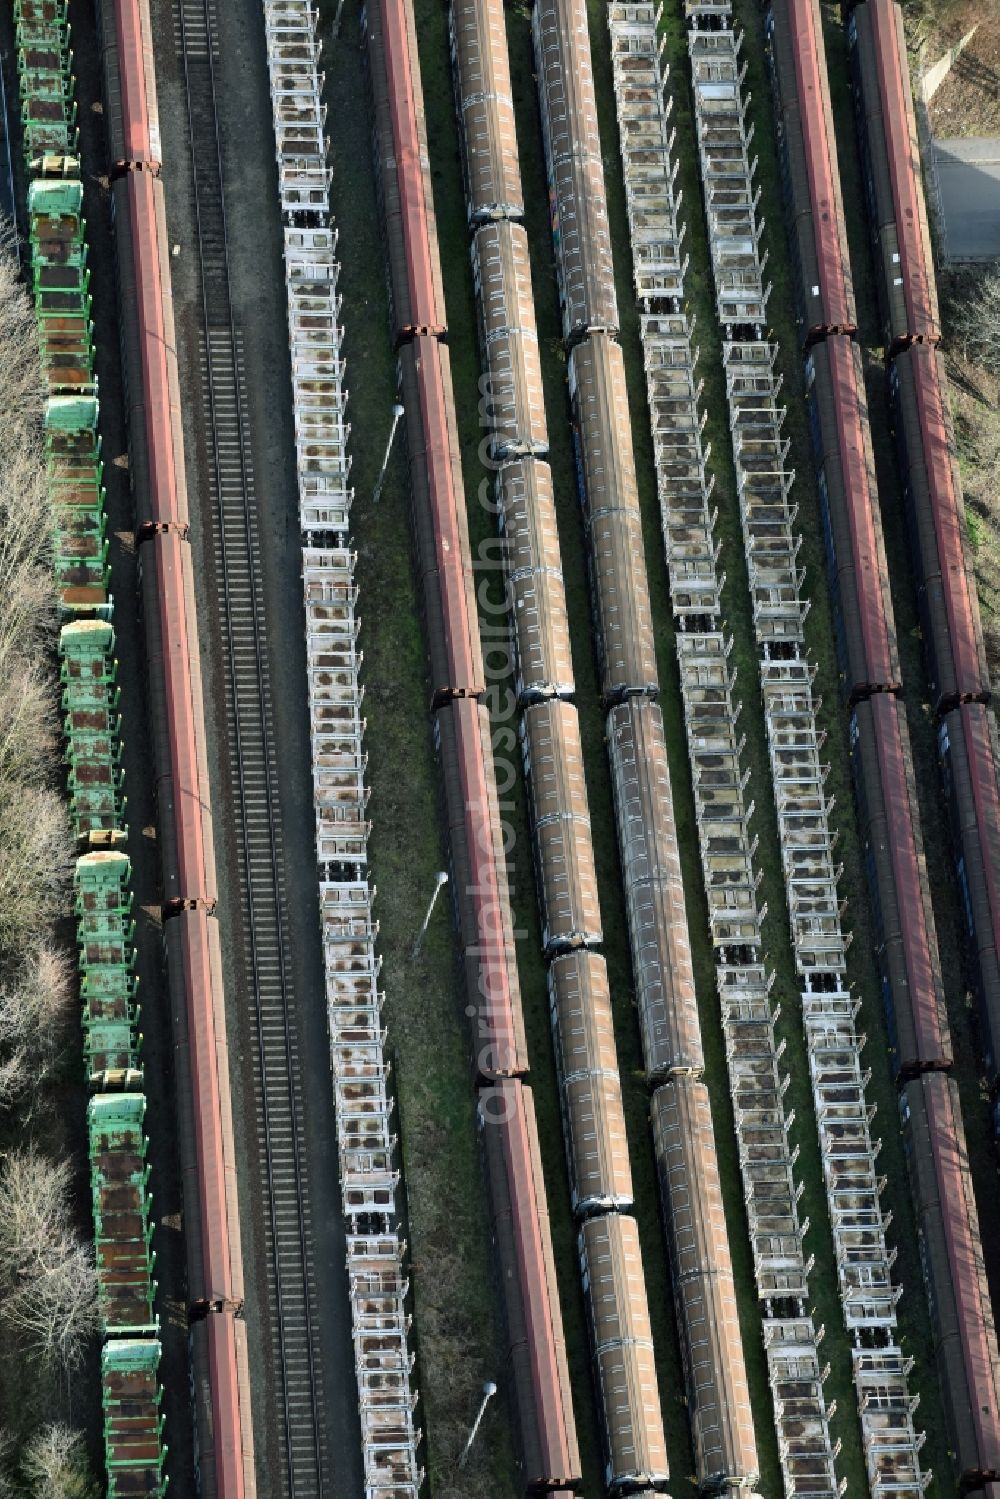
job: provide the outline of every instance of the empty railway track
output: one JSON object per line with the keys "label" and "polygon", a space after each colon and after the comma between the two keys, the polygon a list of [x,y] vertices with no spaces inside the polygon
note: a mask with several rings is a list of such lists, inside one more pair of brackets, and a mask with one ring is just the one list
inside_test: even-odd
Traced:
{"label": "empty railway track", "polygon": [[233,780],[247,995],[254,1038],[253,1075],[265,1225],[270,1348],[264,1354],[274,1377],[280,1456],[280,1493],[298,1499],[316,1499],[328,1491],[315,1277],[313,1271],[301,1080],[288,935],[289,929],[258,531],[241,335],[232,310],[222,160],[215,94],[215,18],[212,0],[175,0],[174,18],[186,90],[202,300],[201,371],[223,648],[228,749]]}

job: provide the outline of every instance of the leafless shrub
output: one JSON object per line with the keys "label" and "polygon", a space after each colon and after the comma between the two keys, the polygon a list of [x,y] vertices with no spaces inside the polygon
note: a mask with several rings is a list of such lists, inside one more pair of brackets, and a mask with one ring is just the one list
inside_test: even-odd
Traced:
{"label": "leafless shrub", "polygon": [[16,1499],[17,1489],[14,1476],[15,1459],[14,1454],[15,1442],[7,1430],[0,1428],[0,1499]]}
{"label": "leafless shrub", "polygon": [[966,360],[980,367],[995,377],[1000,377],[1000,345],[995,334],[1000,321],[1000,263],[996,263],[974,277],[963,277],[957,283],[949,299],[948,314],[952,333]]}
{"label": "leafless shrub", "polygon": [[5,440],[0,452],[0,595],[4,602],[0,631],[0,639],[30,654],[42,640],[51,634],[55,621],[55,589],[52,575],[51,517],[41,453],[8,445]]}
{"label": "leafless shrub", "polygon": [[0,986],[0,1109],[9,1108],[29,1090],[35,1093],[51,1073],[64,1045],[71,1006],[72,975],[67,957],[44,944],[28,956],[16,980]]}
{"label": "leafless shrub", "polygon": [[82,1434],[61,1423],[57,1423],[42,1428],[28,1443],[22,1462],[22,1474],[32,1499],[97,1499],[97,1490],[89,1469]]}
{"label": "leafless shrub", "polygon": [[31,1084],[30,1064],[28,1051],[22,1042],[9,1047],[5,1047],[0,1061],[0,1110],[8,1111],[23,1096]]}
{"label": "leafless shrub", "polygon": [[969,0],[903,0],[903,10],[912,46],[922,40],[933,29],[940,33],[950,25],[967,20],[970,11]]}
{"label": "leafless shrub", "polygon": [[78,1236],[70,1217],[69,1162],[53,1162],[31,1147],[7,1154],[0,1169],[0,1272],[5,1290],[0,1308],[7,1327],[20,1332],[29,1350],[44,1363],[67,1371],[79,1365],[87,1339],[97,1327],[97,1279],[92,1248]]}
{"label": "leafless shrub", "polygon": [[51,675],[32,665],[18,672],[5,670],[4,649],[0,642],[0,784],[25,786],[42,785],[51,780],[58,743],[58,721],[55,690]]}
{"label": "leafless shrub", "polygon": [[54,592],[51,575],[51,515],[47,488],[42,426],[44,388],[40,376],[36,322],[29,295],[18,279],[18,267],[9,232],[0,227],[0,348],[3,352],[0,368],[0,402],[3,420],[3,440],[0,444],[0,597],[4,601],[0,628],[3,638],[16,640],[30,654],[39,631],[54,621]]}
{"label": "leafless shrub", "polygon": [[4,422],[7,433],[13,435],[39,428],[44,406],[44,394],[39,376],[39,348],[35,313],[27,288],[19,278],[19,268],[9,224],[3,223],[0,227],[0,348],[4,350],[3,371]]}
{"label": "leafless shrub", "polygon": [[40,912],[57,909],[57,902],[67,889],[73,851],[63,798],[54,791],[44,788],[0,784],[0,888],[0,958],[30,950],[38,941]]}

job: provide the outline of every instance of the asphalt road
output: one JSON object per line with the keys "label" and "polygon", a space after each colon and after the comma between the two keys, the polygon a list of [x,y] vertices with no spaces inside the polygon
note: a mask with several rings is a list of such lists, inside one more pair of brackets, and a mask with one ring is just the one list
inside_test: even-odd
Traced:
{"label": "asphalt road", "polygon": [[1000,258],[1000,137],[972,137],[934,140],[934,167],[946,229],[947,255],[950,260],[991,260]]}

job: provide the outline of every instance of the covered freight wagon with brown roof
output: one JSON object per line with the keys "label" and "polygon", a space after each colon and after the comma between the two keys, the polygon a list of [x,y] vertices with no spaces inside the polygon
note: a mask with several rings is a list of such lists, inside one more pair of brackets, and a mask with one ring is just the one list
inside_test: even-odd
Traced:
{"label": "covered freight wagon with brown roof", "polygon": [[633,697],[612,710],[607,725],[614,800],[631,944],[637,1008],[646,1072],[652,1080],[676,1071],[702,1072],[704,1061],[662,715],[657,704]]}
{"label": "covered freight wagon with brown roof", "polygon": [[411,6],[385,5],[372,0],[365,7],[366,55],[373,110],[373,146],[376,184],[382,213],[393,336],[396,342],[414,333],[445,331],[446,317],[415,24]]}
{"label": "covered freight wagon with brown roof", "polygon": [[595,945],[603,939],[578,715],[576,705],[554,698],[526,707],[521,722],[521,740],[528,791],[542,919],[542,943],[547,957],[579,945]]}
{"label": "covered freight wagon with brown roof", "polygon": [[758,1461],[707,1085],[680,1074],[656,1089],[651,1104],[653,1138],[669,1255],[676,1316],[680,1334],[698,1483],[703,1492],[719,1492],[753,1482],[758,1473]]}
{"label": "covered freight wagon with brown roof", "polygon": [[485,685],[472,569],[467,517],[447,346],[433,337],[418,337],[402,347],[399,356],[409,467],[412,517],[430,663],[432,700],[436,702],[457,695],[478,695]]}
{"label": "covered freight wagon with brown roof", "polygon": [[503,0],[453,0],[449,14],[449,31],[457,112],[460,117],[466,205],[470,223],[522,216],[524,207],[515,125]]}
{"label": "covered freight wagon with brown roof", "polygon": [[958,461],[947,395],[947,378],[943,357],[933,348],[917,344],[897,354],[890,369],[890,387],[897,449],[915,571],[922,632],[932,705],[937,713],[958,701],[989,700],[990,686]]}
{"label": "covered freight wagon with brown roof", "polygon": [[944,784],[951,815],[951,826],[966,923],[973,950],[974,982],[978,1003],[978,1051],[991,1092],[996,1090],[1000,1068],[1000,777],[1000,747],[993,712],[982,704],[964,704],[945,716],[938,730],[938,746]]}
{"label": "covered freight wagon with brown roof", "polygon": [[520,1487],[525,1494],[554,1490],[575,1491],[582,1477],[533,1101],[530,1089],[514,1078],[479,1089],[478,1114],[490,1192],[491,1214],[507,1343],[508,1373],[518,1441]]}
{"label": "covered freight wagon with brown roof", "polygon": [[892,0],[864,0],[850,11],[847,28],[852,67],[856,111],[886,344],[891,345],[917,339],[935,342],[940,338],[940,319],[926,206],[901,7]]}
{"label": "covered freight wagon with brown roof", "polygon": [[532,20],[553,235],[558,247],[557,264],[564,337],[568,344],[596,330],[616,332],[619,324],[607,203],[593,77],[586,5],[580,0],[536,0]]}
{"label": "covered freight wagon with brown roof", "polygon": [[574,1215],[585,1216],[593,1212],[631,1206],[633,1194],[607,965],[602,955],[584,948],[555,958],[548,970],[548,991],[554,1030],[556,1059],[567,1147],[571,1200]]}
{"label": "covered freight wagon with brown roof", "polygon": [[834,620],[843,689],[849,700],[874,690],[895,690],[901,683],[894,617],[880,511],[860,349],[848,338],[834,337],[814,345],[806,361],[806,382],[811,435],[818,474],[828,566],[833,586]]}
{"label": "covered freight wagon with brown roof", "polygon": [[490,454],[495,461],[527,454],[545,454],[548,443],[527,234],[521,225],[498,222],[479,227],[472,240],[472,264],[479,316],[479,338],[488,381],[480,410]]}
{"label": "covered freight wagon with brown roof", "polygon": [[565,592],[550,466],[540,461],[518,460],[501,468],[496,480],[496,504],[504,545],[514,654],[515,688],[519,702],[524,703],[552,695],[569,696],[575,688]]}
{"label": "covered freight wagon with brown roof", "polygon": [[592,1340],[592,1352],[604,1419],[605,1485],[611,1493],[641,1483],[663,1484],[670,1476],[660,1406],[651,1329],[637,1225],[633,1218],[617,1213],[587,1221],[580,1230],[578,1241]]}
{"label": "covered freight wagon with brown roof", "polygon": [[883,692],[857,704],[850,723],[851,758],[865,858],[877,927],[878,955],[890,1045],[890,1060],[895,1075],[951,1065],[952,1053],[929,882],[922,841],[911,750],[903,702]]}
{"label": "covered freight wagon with brown roof", "polygon": [[967,1145],[956,1083],[942,1074],[931,1073],[909,1082],[900,1096],[900,1113],[913,1201],[950,1448],[954,1457],[956,1476],[963,1494],[980,1482],[1000,1479],[1000,1358],[969,1165]]}
{"label": "covered freight wagon with brown roof", "polygon": [[805,341],[824,332],[854,330],[856,313],[828,79],[821,12],[818,0],[772,0],[767,20],[770,65],[785,200],[789,211],[800,337]]}
{"label": "covered freight wagon with brown roof", "polygon": [[578,472],[588,543],[588,566],[597,619],[595,630],[602,696],[608,705],[630,692],[656,693],[659,685],[623,359],[620,347],[602,333],[573,348],[569,360],[569,387],[573,406]]}
{"label": "covered freight wagon with brown roof", "polygon": [[503,1077],[526,1073],[528,1064],[503,837],[498,805],[488,709],[473,699],[457,698],[441,707],[435,718],[448,825],[451,862],[451,887],[464,966],[467,1001],[472,1010],[476,1075],[483,1077]]}

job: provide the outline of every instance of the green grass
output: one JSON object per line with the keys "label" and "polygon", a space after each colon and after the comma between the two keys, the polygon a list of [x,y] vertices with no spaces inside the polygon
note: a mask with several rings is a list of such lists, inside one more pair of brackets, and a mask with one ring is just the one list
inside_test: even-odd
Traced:
{"label": "green grass", "polygon": [[[531,847],[519,753],[508,750],[509,734],[496,752],[500,784],[514,780],[503,811],[512,835],[510,862],[518,962],[535,1104],[586,1490],[597,1494],[601,1486],[597,1415],[589,1367],[588,1340],[577,1259],[575,1230],[571,1216],[532,866]],[[416,13],[439,237],[448,313],[449,343],[473,555],[480,556],[480,544],[496,537],[495,517],[476,501],[483,479],[493,480],[479,459],[478,385],[480,370],[468,237],[447,38],[447,11],[437,0],[416,0]],[[495,575],[486,574],[479,586],[481,594],[494,603],[502,596]],[[525,193],[531,197],[533,185],[525,180]],[[510,720],[493,728],[510,727]]]}
{"label": "green grass", "polygon": [[608,962],[635,1193],[635,1215],[640,1231],[668,1450],[675,1483],[693,1469],[679,1352],[659,1219],[659,1205],[648,1127],[648,1104],[637,1026],[609,776],[604,742],[605,722],[599,700],[584,542],[570,432],[566,375],[550,231],[528,5],[507,10],[509,48],[526,209],[525,223],[532,252],[534,294],[549,428],[550,455],[573,648],[573,657],[605,941],[603,949]]}
{"label": "green grass", "polygon": [[[459,1476],[453,1458],[474,1412],[480,1380],[499,1374],[483,1183],[474,1133],[471,1076],[453,966],[453,944],[443,911],[434,919],[419,962],[410,961],[412,939],[444,855],[428,719],[425,656],[410,568],[404,473],[397,450],[377,516],[364,504],[380,460],[394,394],[376,213],[367,172],[368,130],[354,9],[346,8],[341,39],[327,60],[345,309],[375,829],[371,854],[380,892],[387,1017],[395,1060],[410,1219],[420,1380],[431,1492],[436,1496],[514,1493],[508,1419],[495,1402],[480,1435],[479,1463]],[[693,1470],[678,1347],[661,1234],[590,622],[568,413],[527,5],[523,0],[506,13],[562,556],[596,857],[641,1236],[675,1494]],[[865,1471],[842,1321],[789,938],[699,185],[683,21],[673,6],[665,21],[691,263],[686,290],[696,315],[726,574],[727,625],[733,636],[767,909],[767,946],[791,1078],[786,1104],[795,1109],[803,1215],[813,1223],[807,1248],[817,1256],[811,1279],[814,1318],[826,1327],[827,1399],[837,1401],[834,1436],[841,1438],[840,1471],[852,1494],[866,1491]],[[906,1291],[900,1306],[900,1342],[918,1360],[911,1381],[922,1398],[918,1424],[929,1432],[924,1461],[938,1474],[930,1493],[945,1494],[950,1479],[894,1098],[846,755],[817,499],[791,318],[791,295],[760,22],[748,0],[740,0],[767,224],[774,330],[782,350],[808,591],[813,603],[807,627],[827,731],[849,925],[855,936],[848,972],[862,1003],[900,1280]],[[663,701],[709,1081],[765,1494],[782,1491],[734,1134],[695,826],[643,381],[603,0],[587,0]],[[520,767],[510,812],[517,946],[541,1143],[587,1494],[600,1493],[597,1421],[569,1204]],[[443,5],[416,0],[419,39],[450,330],[451,356],[474,551],[495,525],[474,500],[484,473],[478,458],[477,382],[480,367]],[[863,319],[862,337],[930,867],[948,855],[933,765],[933,730],[921,700],[922,664],[903,525],[884,409],[871,277],[860,214],[848,214]],[[958,1066],[978,1186],[984,1186],[986,1113],[978,1096],[951,878],[935,881],[935,906],[960,1057]],[[847,202],[860,203],[839,23],[830,27],[831,74]],[[994,1191],[983,1230],[998,1228]]]}
{"label": "green grass", "polygon": [[[718,534],[724,548],[721,565],[729,575],[724,597],[744,711],[741,726],[749,735],[744,763],[751,771],[763,880],[760,893],[770,912],[764,927],[766,949],[777,975],[774,994],[783,1007],[777,1033],[788,1043],[784,1061],[792,1079],[785,1103],[798,1114],[794,1137],[800,1144],[799,1175],[805,1189],[799,1210],[814,1224],[807,1248],[818,1257],[811,1281],[814,1316],[828,1327],[824,1353],[834,1367],[826,1393],[840,1404],[834,1432],[845,1444],[839,1470],[860,1490],[865,1478],[853,1408],[849,1361],[840,1312],[799,1015],[798,988],[792,964],[758,682],[757,664],[728,431],[727,407],[702,210],[689,91],[685,30],[682,18],[671,9],[664,25],[672,87],[690,263],[686,284],[689,304],[697,317],[696,342],[702,347],[701,367],[720,516]],[[673,650],[673,634],[657,508],[636,314],[629,286],[629,255],[621,176],[610,146],[617,148],[605,23],[596,5],[592,15],[595,64],[622,316],[622,332],[647,527],[647,556],[660,646],[662,699],[672,751],[672,770],[693,941],[696,948],[706,1059],[751,1387],[764,1493],[780,1493],[781,1481],[742,1194],[695,831],[694,813]],[[768,118],[759,123],[756,148],[763,155],[770,145]],[[832,661],[829,627],[822,651]]]}
{"label": "green grass", "polygon": [[982,543],[983,537],[983,528],[982,521],[970,510],[966,511],[966,525],[969,542],[974,552],[978,551]]}
{"label": "green grass", "polygon": [[[691,260],[687,286],[698,321],[709,438],[712,442],[727,583],[726,600],[748,736],[746,763],[751,768],[764,877],[760,891],[770,910],[764,933],[777,977],[774,991],[783,1006],[778,1035],[787,1042],[784,1062],[792,1078],[785,1104],[796,1111],[795,1140],[802,1146],[798,1172],[805,1187],[799,1211],[813,1223],[807,1247],[817,1256],[811,1280],[814,1316],[827,1327],[823,1351],[833,1367],[825,1392],[839,1406],[832,1432],[844,1442],[838,1467],[853,1493],[865,1490],[865,1472],[850,1371],[850,1356],[839,1301],[800,1018],[797,982],[792,962],[759,695],[757,665],[732,468],[725,399],[698,182],[683,21],[671,11],[666,27]],[[772,329],[779,342],[789,414],[786,431],[791,441],[809,596],[813,604],[807,627],[810,649],[818,668],[817,689],[823,699],[819,719],[829,735],[826,749],[831,766],[828,788],[836,800],[849,928],[855,933],[848,974],[863,1003],[863,1025],[869,1038],[866,1059],[873,1071],[868,1098],[880,1106],[876,1132],[883,1140],[882,1166],[892,1183],[905,1180],[894,1095],[886,1058],[886,1043],[853,807],[846,741],[846,717],[838,702],[835,657],[817,497],[807,436],[801,377],[791,313],[792,291],[782,212],[760,20],[753,6],[737,7],[746,31],[744,44],[764,217],[769,226]],[[910,1205],[905,1189],[892,1194],[899,1256],[897,1271],[908,1292],[900,1306],[900,1337],[907,1351],[920,1355],[929,1345]],[[928,1431],[927,1461],[946,1482],[947,1463],[940,1437],[941,1419],[933,1367],[919,1356],[912,1387],[922,1393],[921,1421]],[[856,184],[847,201],[858,201]]]}
{"label": "green grass", "polygon": [[[360,6],[352,0],[345,8],[340,39],[325,52],[333,174],[332,199],[339,226],[356,508],[352,516],[358,563],[373,834],[370,844],[386,998],[385,1016],[393,1061],[409,1222],[417,1373],[431,1493],[438,1499],[489,1493],[505,1499],[515,1493],[511,1435],[503,1401],[493,1403],[466,1471],[458,1476],[455,1464],[479,1401],[483,1381],[502,1374],[501,1343],[497,1333],[486,1201],[474,1120],[474,1093],[448,900],[440,901],[416,962],[411,951],[438,871],[447,863],[432,740],[425,649],[410,559],[409,510],[402,440],[397,441],[377,512],[369,500],[384,450],[395,392],[395,360],[390,348],[382,248],[371,173],[368,109],[358,37]],[[336,8],[332,1],[321,6],[324,38]]]}
{"label": "green grass", "polygon": [[[839,1406],[832,1433],[844,1443],[838,1467],[851,1492],[863,1492],[866,1480],[850,1370],[849,1348],[841,1314],[802,1032],[798,988],[792,960],[758,685],[758,674],[728,431],[728,420],[698,179],[683,21],[672,9],[665,21],[688,235],[691,262],[686,285],[697,319],[708,417],[727,582],[725,599],[744,709],[741,723],[749,735],[745,763],[751,770],[764,879],[760,891],[770,910],[764,936],[777,977],[774,992],[783,1007],[777,1034],[787,1043],[784,1062],[792,1078],[785,1104],[796,1111],[795,1139],[801,1146],[798,1171],[805,1188],[799,1210],[813,1225],[807,1248],[817,1256],[811,1279],[814,1317],[827,1328],[823,1351],[833,1367],[825,1392]],[[809,645],[818,667],[817,690],[823,695],[820,724],[829,731],[830,791],[836,796],[850,925],[856,934],[848,973],[864,1004],[864,1025],[869,1037],[867,1060],[874,1072],[868,1095],[881,1109],[876,1131],[885,1141],[881,1162],[891,1181],[903,1180],[903,1166],[857,838],[846,749],[846,719],[838,703],[835,658],[817,502],[791,314],[791,290],[760,21],[753,6],[739,7],[746,30],[745,45],[765,220],[769,223],[771,310],[785,374],[792,453],[812,608],[808,624]],[[927,1348],[927,1328],[908,1199],[904,1189],[893,1198],[900,1256],[898,1267],[909,1292],[901,1307],[901,1337],[910,1353]],[[622,339],[630,376],[640,469],[651,467],[634,318],[624,318]],[[933,1370],[920,1366],[913,1386],[924,1394],[921,1417],[929,1432],[927,1456],[940,1475],[946,1474]],[[751,1365],[765,1492],[778,1491],[768,1460],[775,1452],[762,1361]],[[592,24],[606,163],[614,128],[606,48],[596,45],[604,26],[595,13]],[[609,170],[609,196],[620,280],[627,247],[619,173]],[[741,1285],[741,1312],[748,1355],[753,1359],[757,1316],[749,1275]],[[718,1139],[732,1140],[732,1124],[725,1087],[712,1087]],[[690,795],[681,737],[678,731],[675,799]],[[723,1161],[724,1185],[738,1206],[738,1175],[734,1155]],[[669,610],[653,591],[663,637],[670,637]],[[700,883],[692,836],[688,896]],[[742,1236],[741,1211],[729,1214],[734,1249]],[[710,977],[702,990],[703,1009],[715,1009]],[[707,1077],[721,1082],[725,1075],[709,1054]],[[675,694],[664,692],[664,707],[679,712]],[[622,310],[632,303],[620,288]]]}
{"label": "green grass", "polygon": [[[617,848],[592,645],[591,619],[569,431],[565,377],[547,212],[547,201],[527,11],[509,12],[508,32],[536,301],[559,528],[573,638],[574,663],[602,909],[636,1197],[669,1444],[675,1473],[690,1473],[692,1466],[678,1350],[658,1217],[658,1203],[648,1131],[647,1100],[634,1011],[624,912],[617,874]],[[570,1212],[531,863],[530,840],[519,764],[512,812],[515,918],[521,932],[518,958],[548,1200],[587,1494],[601,1491],[597,1419],[573,1225]],[[456,128],[453,115],[444,13],[436,5],[417,3],[417,17],[438,225],[448,304],[449,339],[473,549],[494,533],[495,519],[474,502],[484,473],[478,457],[477,386],[480,369]]]}
{"label": "green grass", "polygon": [[[940,791],[934,727],[930,712],[907,525],[889,431],[887,387],[880,343],[875,274],[871,259],[864,214],[850,212],[850,205],[864,203],[848,78],[846,43],[837,6],[825,5],[827,52],[852,264],[858,303],[859,338],[864,354],[872,433],[908,719],[912,743],[922,826],[955,1058],[952,1074],[959,1086],[987,1269],[995,1297],[1000,1283],[1000,1209],[988,1098],[981,1078],[970,997],[970,973],[945,806]],[[916,1314],[907,1314],[915,1346],[927,1347],[928,1330],[908,1193],[900,1191],[890,1201],[896,1211],[894,1236],[900,1252],[895,1275],[907,1289],[900,1311],[916,1304]],[[916,1385],[925,1392],[917,1422],[929,1430],[925,1458],[938,1477],[938,1492],[948,1492],[951,1472],[944,1445],[936,1373],[927,1354],[925,1378]],[[883,1150],[882,1164],[894,1181],[893,1161]]]}

